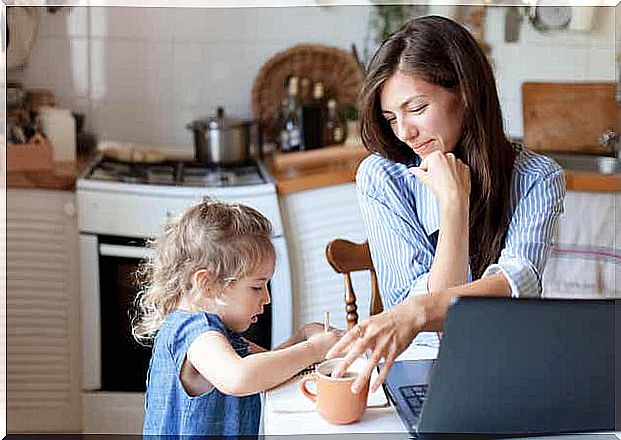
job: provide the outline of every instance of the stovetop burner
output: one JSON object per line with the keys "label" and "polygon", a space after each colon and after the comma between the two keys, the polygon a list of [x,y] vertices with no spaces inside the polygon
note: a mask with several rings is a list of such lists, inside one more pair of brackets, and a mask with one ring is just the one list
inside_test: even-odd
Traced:
{"label": "stovetop burner", "polygon": [[103,159],[94,166],[87,179],[127,183],[178,186],[203,187],[224,187],[250,185],[266,183],[267,180],[255,162],[225,167],[207,166],[193,162],[173,161],[154,164],[146,164],[124,163]]}

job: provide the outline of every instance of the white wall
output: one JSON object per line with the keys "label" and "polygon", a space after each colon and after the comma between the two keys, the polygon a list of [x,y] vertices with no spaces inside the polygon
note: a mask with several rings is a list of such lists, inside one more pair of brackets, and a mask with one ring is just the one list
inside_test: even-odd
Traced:
{"label": "white wall", "polygon": [[522,23],[519,41],[515,43],[505,43],[504,38],[504,8],[488,8],[486,24],[486,40],[492,47],[492,55],[505,121],[506,130],[512,135],[521,137],[523,132],[522,117],[521,84],[526,81],[615,81],[615,9],[611,7],[598,7],[593,16],[593,28],[588,32],[566,30],[546,33],[539,32],[525,19]]}
{"label": "white wall", "polygon": [[[351,43],[356,43],[361,54],[366,40],[370,6],[320,7],[198,9],[102,7],[94,8],[80,7],[54,14],[42,11],[39,37],[27,67],[20,71],[9,73],[9,80],[21,80],[28,88],[51,88],[56,94],[59,105],[87,113],[87,127],[101,138],[162,145],[177,153],[191,153],[193,146],[190,132],[183,127],[195,118],[214,113],[216,105],[224,105],[228,112],[243,117],[251,116],[251,87],[260,67],[277,52],[298,43],[320,43],[349,50]],[[541,35],[524,20],[519,43],[504,43],[504,8],[488,8],[486,40],[491,44],[508,131],[511,135],[522,136],[520,85],[524,80],[614,80],[614,8],[599,8],[593,31],[586,33],[565,31]]]}

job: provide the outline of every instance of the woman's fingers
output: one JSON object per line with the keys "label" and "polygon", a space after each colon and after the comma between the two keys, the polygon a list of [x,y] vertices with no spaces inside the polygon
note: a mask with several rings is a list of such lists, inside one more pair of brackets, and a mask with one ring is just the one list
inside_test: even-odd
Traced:
{"label": "woman's fingers", "polygon": [[362,389],[365,384],[369,382],[373,370],[377,364],[372,362],[370,359],[365,364],[361,371],[358,372],[358,376],[352,384],[351,389],[352,393],[356,394]]}
{"label": "woman's fingers", "polygon": [[[372,354],[367,363],[367,367],[364,371],[365,373],[369,372],[367,377],[366,375],[359,379],[362,385],[368,380],[370,380],[372,373],[373,369],[375,369],[381,360],[386,358],[387,354],[387,349],[392,343],[391,339],[385,338],[381,343],[377,343],[375,348]],[[376,380],[372,386],[372,391],[375,391],[382,382],[377,380]],[[352,384],[356,386],[356,383]]]}
{"label": "woman's fingers", "polygon": [[359,340],[353,344],[349,351],[337,368],[333,373],[333,376],[340,377],[351,366],[354,361],[360,357],[366,352],[367,348],[371,348],[372,343],[369,339],[364,337]]}
{"label": "woman's fingers", "polygon": [[346,332],[344,336],[327,352],[326,356],[327,360],[332,358],[337,357],[349,349],[351,344],[358,338],[358,334],[355,327],[354,328]]}
{"label": "woman's fingers", "polygon": [[398,354],[397,354],[396,350],[389,350],[387,354],[384,357],[385,361],[383,366],[375,381],[371,387],[371,392],[376,391],[379,386],[384,382]]}
{"label": "woman's fingers", "polygon": [[412,167],[407,170],[416,177],[422,182],[426,181],[428,179],[429,173],[429,172],[419,167]]}

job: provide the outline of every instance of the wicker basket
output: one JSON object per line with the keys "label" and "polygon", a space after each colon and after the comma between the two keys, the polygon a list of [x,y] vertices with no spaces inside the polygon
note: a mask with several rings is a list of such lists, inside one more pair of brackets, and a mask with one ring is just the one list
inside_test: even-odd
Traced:
{"label": "wicker basket", "polygon": [[267,138],[272,140],[276,138],[279,131],[279,117],[281,104],[287,93],[285,86],[286,78],[290,75],[307,78],[312,82],[321,81],[325,84],[326,96],[335,98],[339,104],[351,104],[355,105],[362,82],[363,72],[353,56],[347,52],[338,48],[315,44],[303,44],[294,46],[276,54],[266,62],[259,72],[254,82],[252,93],[252,108],[255,118],[260,120],[264,132]]}

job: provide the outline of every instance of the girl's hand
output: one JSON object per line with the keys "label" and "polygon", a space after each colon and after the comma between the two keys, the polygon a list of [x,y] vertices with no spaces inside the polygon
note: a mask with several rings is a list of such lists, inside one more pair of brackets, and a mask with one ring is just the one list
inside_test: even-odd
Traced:
{"label": "girl's hand", "polygon": [[[300,337],[300,341],[308,340],[312,336],[317,333],[324,332],[324,327],[322,323],[315,322],[309,323],[303,326],[299,331]],[[334,327],[330,326],[328,331],[334,331],[339,332],[341,336],[345,333],[343,331]]]}
{"label": "girl's hand", "polygon": [[417,317],[406,304],[402,303],[389,310],[373,316],[355,326],[335,345],[327,352],[327,358],[334,358],[343,353],[348,352],[343,361],[333,375],[338,376],[344,373],[354,361],[367,351],[371,353],[368,361],[352,385],[352,392],[357,393],[370,378],[373,370],[383,357],[385,363],[375,382],[372,386],[371,391],[375,391],[385,379],[396,357],[409,346],[421,327],[417,322]]}
{"label": "girl's hand", "polygon": [[422,160],[420,166],[410,168],[409,171],[413,174],[426,186],[431,190],[438,199],[442,206],[450,206],[455,203],[468,203],[471,187],[469,167],[465,164],[452,153],[448,153],[444,154],[440,151],[434,151]]}
{"label": "girl's hand", "polygon": [[308,338],[308,341],[315,356],[314,362],[318,362],[323,361],[328,350],[335,344],[339,341],[342,336],[343,332],[339,330],[334,330],[326,332],[322,328],[321,332],[317,332]]}

